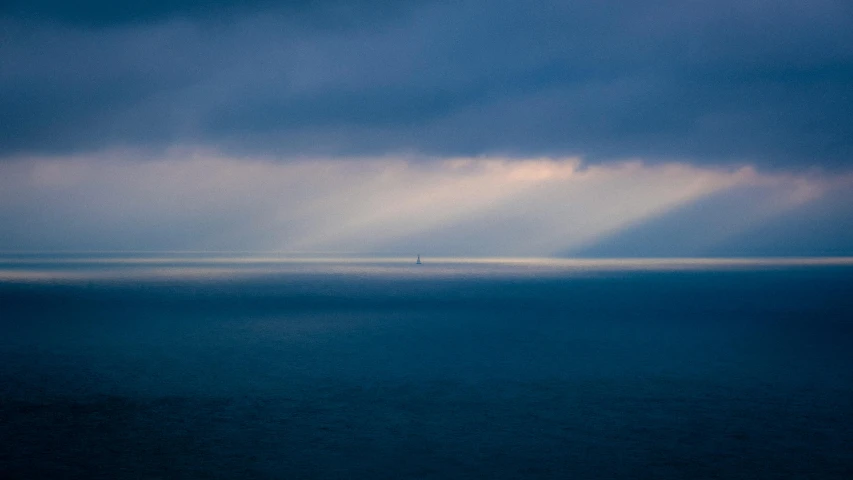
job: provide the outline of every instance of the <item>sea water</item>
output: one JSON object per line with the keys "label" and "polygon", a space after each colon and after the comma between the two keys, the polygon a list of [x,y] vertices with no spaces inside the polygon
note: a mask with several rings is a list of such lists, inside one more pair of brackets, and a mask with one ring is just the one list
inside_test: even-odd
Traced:
{"label": "sea water", "polygon": [[365,259],[176,255],[17,255],[0,258],[0,478],[240,478],[257,479],[292,478],[389,479],[414,478],[604,478],[608,479],[785,478],[853,479],[853,262],[847,259],[729,260],[721,259],[615,260],[423,259]]}

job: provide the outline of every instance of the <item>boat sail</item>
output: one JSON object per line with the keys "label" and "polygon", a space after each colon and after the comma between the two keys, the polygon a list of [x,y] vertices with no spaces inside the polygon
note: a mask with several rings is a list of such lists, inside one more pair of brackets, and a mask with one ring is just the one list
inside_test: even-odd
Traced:
{"label": "boat sail", "polygon": [[417,265],[421,265],[422,264],[419,253],[417,256],[417,260],[416,263]]}

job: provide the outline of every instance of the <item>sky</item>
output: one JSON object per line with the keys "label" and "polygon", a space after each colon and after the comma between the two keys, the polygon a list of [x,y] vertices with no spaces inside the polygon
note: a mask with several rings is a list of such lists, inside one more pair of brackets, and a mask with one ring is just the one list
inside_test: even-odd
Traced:
{"label": "sky", "polygon": [[258,251],[407,255],[611,257],[853,255],[853,4],[845,0],[583,2],[484,0],[378,2],[373,0],[207,1],[6,0],[0,4],[0,251]]}

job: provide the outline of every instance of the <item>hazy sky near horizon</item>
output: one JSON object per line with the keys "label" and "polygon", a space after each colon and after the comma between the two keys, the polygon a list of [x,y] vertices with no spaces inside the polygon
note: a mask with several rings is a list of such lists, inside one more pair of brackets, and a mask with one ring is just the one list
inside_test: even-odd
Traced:
{"label": "hazy sky near horizon", "polygon": [[9,0],[0,9],[0,250],[261,250],[476,255],[680,256],[685,255],[853,255],[853,4],[845,0],[591,2],[486,0],[377,2],[370,0],[216,1],[168,0],[145,2]]}

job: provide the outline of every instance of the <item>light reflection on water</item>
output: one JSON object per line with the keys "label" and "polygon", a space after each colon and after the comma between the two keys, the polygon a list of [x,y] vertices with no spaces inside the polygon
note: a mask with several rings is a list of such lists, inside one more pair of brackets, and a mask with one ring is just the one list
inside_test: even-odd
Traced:
{"label": "light reflection on water", "polygon": [[112,254],[0,254],[0,281],[24,282],[58,280],[72,281],[99,280],[154,280],[166,278],[194,279],[263,276],[281,274],[302,274],[422,277],[558,276],[602,272],[758,269],[853,265],[853,257],[714,258],[523,258],[501,257],[423,257],[423,265],[416,265],[412,257],[361,257],[302,255],[294,256],[259,255],[234,255],[182,252],[167,254]]}

